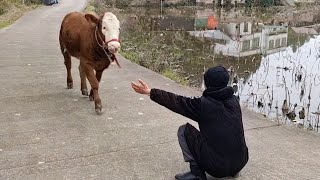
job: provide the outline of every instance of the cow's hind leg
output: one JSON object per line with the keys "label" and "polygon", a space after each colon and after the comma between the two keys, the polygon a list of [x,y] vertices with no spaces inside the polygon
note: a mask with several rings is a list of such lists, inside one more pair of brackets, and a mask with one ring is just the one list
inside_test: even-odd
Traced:
{"label": "cow's hind leg", "polygon": [[79,70],[81,81],[81,89],[82,95],[88,96],[89,95],[88,93],[86,79],[86,75],[82,68],[81,69],[81,65],[79,65]]}
{"label": "cow's hind leg", "polygon": [[67,71],[67,87],[68,89],[72,89],[73,87],[73,81],[71,73],[71,56],[68,51],[65,50],[63,53],[64,59],[65,60],[64,63],[66,67]]}

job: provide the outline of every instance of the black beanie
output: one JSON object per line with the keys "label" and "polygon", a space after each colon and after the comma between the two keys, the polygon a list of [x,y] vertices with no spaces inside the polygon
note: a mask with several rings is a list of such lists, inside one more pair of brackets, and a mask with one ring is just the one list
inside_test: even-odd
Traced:
{"label": "black beanie", "polygon": [[204,75],[204,81],[207,88],[216,88],[220,89],[225,87],[228,85],[229,79],[229,74],[227,70],[222,66],[214,66],[216,67],[212,67],[209,69],[207,71]]}

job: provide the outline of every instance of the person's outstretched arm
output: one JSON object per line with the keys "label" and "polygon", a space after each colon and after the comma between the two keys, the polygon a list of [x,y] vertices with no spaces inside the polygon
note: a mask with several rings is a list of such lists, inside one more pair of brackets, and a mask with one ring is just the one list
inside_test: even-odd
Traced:
{"label": "person's outstretched arm", "polygon": [[149,95],[152,100],[165,107],[173,111],[191,119],[195,121],[198,121],[200,116],[201,107],[200,98],[193,98],[181,96],[173,93],[158,89],[150,89],[147,84],[143,81],[139,79],[140,85],[133,83],[132,84],[132,88],[137,92],[141,94]]}

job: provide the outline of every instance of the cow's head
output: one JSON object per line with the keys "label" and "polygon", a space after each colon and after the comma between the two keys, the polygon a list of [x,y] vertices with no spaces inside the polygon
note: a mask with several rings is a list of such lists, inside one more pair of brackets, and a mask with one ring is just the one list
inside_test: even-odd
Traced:
{"label": "cow's head", "polygon": [[110,12],[106,12],[105,14],[98,17],[91,14],[87,14],[86,13],[85,18],[96,27],[99,38],[104,38],[104,43],[107,47],[110,52],[112,53],[116,53],[120,48],[120,42],[119,38],[120,30],[120,23],[116,16],[112,13]]}

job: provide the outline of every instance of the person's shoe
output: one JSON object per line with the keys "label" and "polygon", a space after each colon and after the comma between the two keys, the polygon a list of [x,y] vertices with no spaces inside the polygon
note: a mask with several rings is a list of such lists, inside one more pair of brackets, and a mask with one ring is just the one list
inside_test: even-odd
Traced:
{"label": "person's shoe", "polygon": [[197,177],[198,177],[199,180],[207,180],[207,178],[205,172],[201,170],[199,166],[197,164],[191,163],[190,162],[190,167],[191,173]]}
{"label": "person's shoe", "polygon": [[180,174],[178,174],[175,176],[176,180],[204,180],[199,177],[191,173],[191,171],[188,172]]}

